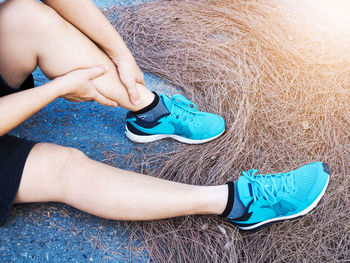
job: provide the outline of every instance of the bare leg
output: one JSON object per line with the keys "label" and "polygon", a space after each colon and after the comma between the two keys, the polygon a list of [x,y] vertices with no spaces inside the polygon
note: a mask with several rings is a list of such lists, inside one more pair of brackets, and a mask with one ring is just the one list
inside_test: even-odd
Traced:
{"label": "bare leg", "polygon": [[[21,182],[16,198],[16,203],[55,201],[64,202],[84,211],[103,217],[114,219],[137,220],[147,220],[193,214],[220,214],[224,210],[227,200],[227,186],[200,187],[177,183],[125,171],[92,161],[77,150],[50,144],[37,144],[31,152],[26,163]],[[96,80],[96,84],[101,93],[117,101],[121,106],[133,110],[137,110],[149,104],[153,99],[153,94],[143,86],[138,86],[141,99],[137,108],[131,104],[127,93],[120,81],[114,65],[104,53],[92,42],[59,16],[51,9],[34,1],[26,0],[10,0],[0,5],[0,72],[4,79],[13,87],[18,87],[28,75],[39,65],[42,70],[50,79],[75,69],[93,66],[100,64],[108,65],[110,69],[108,73]]]}
{"label": "bare leg", "polygon": [[116,101],[122,107],[132,110],[138,110],[150,104],[155,95],[142,85],[136,85],[140,96],[140,103],[136,106],[131,103],[127,92],[120,80],[115,66],[106,54],[102,51],[89,39],[73,26],[63,19],[51,8],[32,0],[10,0],[0,5],[0,73],[10,86],[14,87],[19,87],[24,80],[38,65],[46,76],[50,79],[64,74],[78,68],[85,68],[102,64],[108,66],[109,70],[106,74],[96,79],[95,83],[99,91],[106,96]]}
{"label": "bare leg", "polygon": [[215,186],[195,186],[168,181],[119,169],[88,159],[84,154],[77,150],[51,144],[40,143],[35,146],[29,156],[25,166],[20,186],[15,202],[19,203],[28,202],[39,202],[54,201],[66,203],[86,212],[109,219],[130,220],[150,220],[194,214],[221,214],[225,208],[227,202],[228,190],[227,185]]}

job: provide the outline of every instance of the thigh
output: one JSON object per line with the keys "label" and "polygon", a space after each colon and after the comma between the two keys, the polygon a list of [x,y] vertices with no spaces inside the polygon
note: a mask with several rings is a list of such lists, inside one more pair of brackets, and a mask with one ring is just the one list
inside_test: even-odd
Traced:
{"label": "thigh", "polygon": [[26,1],[8,0],[0,4],[0,74],[9,85],[14,88],[18,88],[32,71],[34,71],[37,65],[37,55],[35,47],[32,43],[34,33],[33,30],[28,30],[29,25],[39,28],[39,24],[34,21],[30,21],[30,14],[26,11],[26,7],[32,2]]}
{"label": "thigh", "polygon": [[[109,68],[108,72],[94,80],[97,88],[103,95],[118,102],[120,106],[134,110],[138,109],[129,101],[129,97],[126,89],[119,77],[116,66],[104,52],[93,42],[76,28],[64,19],[51,8],[34,0],[10,0],[0,5],[0,74],[8,84],[16,89],[24,80],[38,65],[44,74],[50,79],[60,76],[75,69],[84,68],[100,65],[105,65]],[[142,85],[138,85],[137,88],[142,98],[146,96],[153,98],[153,94]]]}
{"label": "thigh", "polygon": [[[107,64],[111,69],[111,71],[115,70],[113,63],[109,59],[94,43],[77,29],[64,19],[51,8],[34,0],[8,0],[0,5],[0,71],[6,82],[14,88],[18,87],[29,74],[38,65],[46,76],[51,79],[76,69],[94,66],[101,64]],[[18,76],[22,76],[22,80],[14,84],[15,80]]]}
{"label": "thigh", "polygon": [[43,202],[56,201],[60,202],[63,200],[66,186],[69,180],[70,180],[67,171],[76,172],[74,168],[78,162],[78,158],[87,159],[79,150],[54,144],[44,143],[39,143],[34,146],[29,155],[25,164],[20,184],[14,202],[16,203]]}

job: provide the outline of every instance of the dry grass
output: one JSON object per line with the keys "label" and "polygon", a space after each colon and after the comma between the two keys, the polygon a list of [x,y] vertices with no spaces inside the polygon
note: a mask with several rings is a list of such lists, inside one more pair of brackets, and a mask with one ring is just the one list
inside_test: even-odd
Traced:
{"label": "dry grass", "polygon": [[350,178],[350,145],[349,141],[350,131],[350,60],[345,47],[334,39],[302,23],[302,18],[296,19],[295,14],[288,13],[272,1],[264,0],[210,1],[195,0],[191,1],[161,1],[145,3],[135,7],[113,8],[108,11],[110,19],[125,40],[142,68],[163,78],[184,90],[190,99],[197,103],[200,109],[221,114],[227,121],[227,133],[216,141],[200,146],[182,146],[181,150],[162,156],[162,164],[153,174],[157,176],[186,183],[206,185],[220,184],[239,177],[240,171],[258,167],[261,173],[287,171],[312,161],[328,161],[333,172],[330,186],[322,203],[309,215],[301,219],[276,224],[269,228],[256,233],[240,233],[236,227],[217,217],[201,216],[180,218],[135,224],[145,240],[147,249],[155,262],[299,262],[344,261],[349,260],[350,242],[350,228],[348,224],[350,215]]}

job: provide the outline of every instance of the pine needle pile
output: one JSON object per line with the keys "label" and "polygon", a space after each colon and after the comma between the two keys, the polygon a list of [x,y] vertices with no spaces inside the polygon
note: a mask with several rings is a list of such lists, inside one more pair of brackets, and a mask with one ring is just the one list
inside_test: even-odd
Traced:
{"label": "pine needle pile", "polygon": [[154,176],[181,182],[199,185],[218,185],[238,178],[242,170],[258,168],[260,173],[282,172],[294,169],[309,162],[324,161],[329,162],[332,172],[331,183],[322,202],[308,215],[300,219],[278,223],[257,233],[244,233],[217,216],[194,216],[133,224],[140,231],[148,251],[155,262],[304,262],[342,261],[349,258],[350,244],[350,105],[350,76],[349,53],[345,44],[330,35],[303,22],[302,18],[269,0],[206,0],[187,1],[166,1],[148,2],[135,6],[109,9],[106,14],[127,43],[141,68],[165,79],[170,83],[181,88],[191,100],[197,103],[200,110],[213,112],[222,115],[226,121],[226,134],[213,142],[198,146],[183,145],[179,150],[155,158],[161,159],[162,165],[155,167]]}

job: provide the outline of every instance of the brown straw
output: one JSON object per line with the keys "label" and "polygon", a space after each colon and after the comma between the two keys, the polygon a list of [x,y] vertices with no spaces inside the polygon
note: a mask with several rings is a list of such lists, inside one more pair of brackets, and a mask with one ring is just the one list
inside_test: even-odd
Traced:
{"label": "brown straw", "polygon": [[173,85],[181,88],[191,100],[198,104],[199,109],[220,114],[225,118],[227,130],[223,136],[213,142],[198,146],[180,145],[181,149],[157,156],[147,156],[145,160],[162,165],[155,165],[153,175],[162,178],[199,185],[214,185],[237,179],[242,170],[258,168],[260,173],[284,172],[313,161],[325,161],[329,163],[332,171],[331,183],[322,202],[308,215],[300,219],[277,223],[269,228],[256,233],[241,232],[225,220],[215,216],[192,216],[159,221],[130,223],[144,239],[143,243],[155,262],[332,262],[349,260],[350,242],[350,172],[350,80],[349,49],[326,32],[322,32],[303,22],[303,18],[286,10],[271,0],[217,0],[213,1],[193,0],[189,1],[158,1],[122,8],[114,7],[106,11],[110,20],[122,36],[142,68],[163,78]]}

